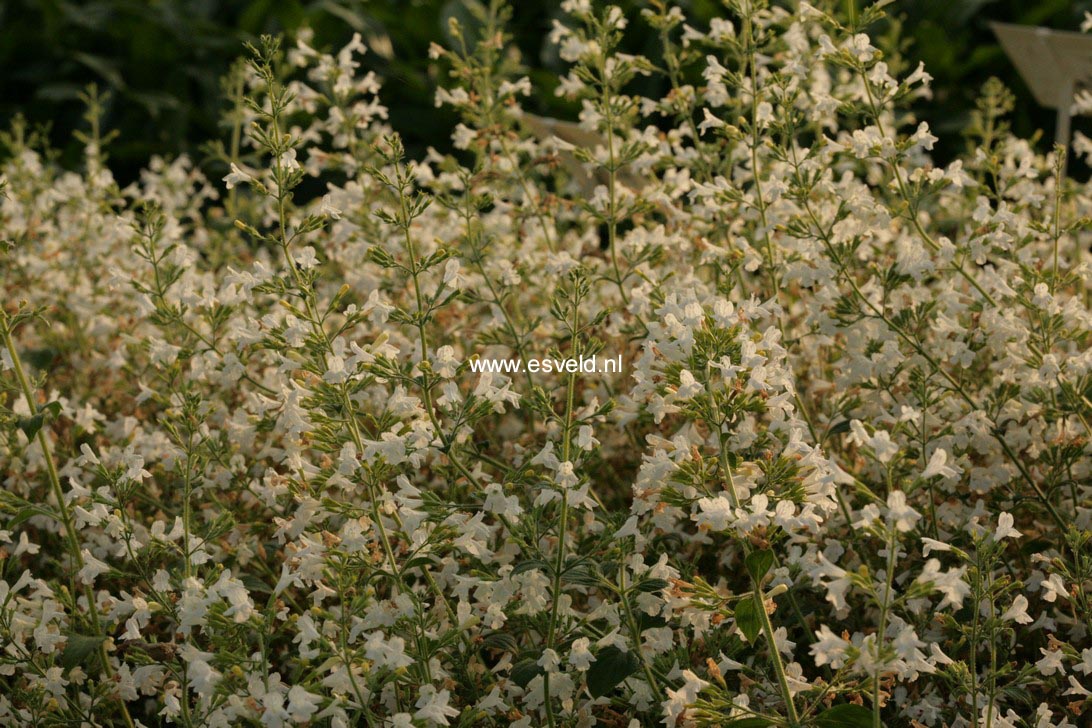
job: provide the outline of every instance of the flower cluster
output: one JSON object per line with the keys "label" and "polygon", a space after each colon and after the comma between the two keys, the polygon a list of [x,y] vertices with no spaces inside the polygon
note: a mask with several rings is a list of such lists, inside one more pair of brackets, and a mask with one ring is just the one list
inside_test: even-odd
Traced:
{"label": "flower cluster", "polygon": [[[905,111],[907,100],[929,93],[929,75],[869,33],[881,11],[727,0],[723,18],[697,28],[676,5],[653,0],[638,18],[589,0],[566,0],[549,36],[570,68],[555,89],[578,110],[575,122],[544,118],[522,108],[536,93],[504,31],[512,11],[496,1],[429,54],[442,82],[435,101],[459,114],[451,152],[409,159],[383,108],[380,78],[360,72],[363,39],[327,53],[305,32],[286,44],[266,37],[232,73],[231,144],[211,147],[227,173],[220,181],[186,159],[158,160],[130,187],[114,183],[92,93],[83,169],[62,171],[39,135],[20,123],[4,134],[0,190],[0,724],[348,726],[958,726],[1076,728],[1092,705],[1092,326],[1089,255],[1092,186],[1065,178],[1063,148],[1044,155],[1005,126],[1012,96],[996,81],[984,86],[964,157],[941,167],[931,161],[934,134]],[[475,357],[576,358],[621,355],[622,372],[476,371]],[[645,24],[660,41],[653,58],[619,50],[631,24]],[[671,88],[661,99],[639,94],[650,75]]]}

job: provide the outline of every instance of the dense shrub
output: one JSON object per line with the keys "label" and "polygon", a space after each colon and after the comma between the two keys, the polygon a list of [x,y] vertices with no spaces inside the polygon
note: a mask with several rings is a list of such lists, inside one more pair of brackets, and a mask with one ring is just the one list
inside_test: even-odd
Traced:
{"label": "dense shrub", "polygon": [[[156,160],[137,183],[119,190],[105,164],[100,136],[88,135],[83,172],[61,172],[22,127],[4,137],[2,419],[1,719],[8,724],[358,725],[1077,726],[1091,696],[1092,372],[1087,262],[1090,189],[1061,178],[1061,152],[1042,157],[1004,126],[1011,99],[997,83],[986,85],[974,125],[975,153],[941,168],[929,162],[934,135],[899,111],[929,86],[924,68],[896,80],[865,33],[878,11],[840,18],[801,2],[798,12],[737,0],[709,28],[690,25],[679,8],[656,3],[639,17],[571,0],[551,36],[571,70],[557,88],[582,108],[578,125],[526,115],[520,104],[535,92],[506,43],[504,9],[493,7],[473,42],[452,25],[453,46],[430,53],[446,80],[436,99],[463,119],[451,135],[457,153],[410,160],[387,122],[377,77],[359,72],[360,39],[331,56],[313,50],[305,33],[284,51],[270,38],[252,50],[247,106],[230,119],[245,133],[224,183],[209,181],[186,160]],[[622,373],[476,372],[478,357],[558,358],[623,357]],[[643,24],[661,38],[662,65],[616,50],[629,24]],[[663,99],[634,96],[633,80],[660,73],[673,87]]]}

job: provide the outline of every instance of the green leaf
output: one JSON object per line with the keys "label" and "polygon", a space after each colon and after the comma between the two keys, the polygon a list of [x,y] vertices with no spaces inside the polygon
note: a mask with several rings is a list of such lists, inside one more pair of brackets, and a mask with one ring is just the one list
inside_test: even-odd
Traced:
{"label": "green leaf", "polygon": [[517,640],[512,634],[505,632],[494,632],[484,636],[482,642],[482,646],[487,649],[496,649],[515,653],[519,648]]}
{"label": "green leaf", "polygon": [[339,3],[332,0],[327,0],[321,4],[322,10],[340,19],[356,31],[363,33],[367,31],[367,25],[358,13],[354,12],[348,8],[344,7]]}
{"label": "green leaf", "polygon": [[752,552],[746,556],[745,561],[746,568],[756,583],[760,583],[773,565],[774,561],[774,557],[772,551],[768,550],[758,550]]}
{"label": "green leaf", "polygon": [[84,665],[105,639],[103,636],[91,636],[72,633],[67,635],[65,647],[60,657],[61,664],[66,668],[70,669],[80,665]]}
{"label": "green leaf", "polygon": [[649,579],[639,583],[636,587],[636,590],[640,592],[657,592],[668,587],[669,583],[663,579]]}
{"label": "green leaf", "polygon": [[735,616],[736,624],[739,629],[746,637],[749,642],[754,642],[762,627],[762,620],[757,610],[758,608],[753,597],[742,599],[736,606],[735,611]]}
{"label": "green leaf", "polygon": [[596,660],[589,669],[587,675],[588,690],[593,698],[602,697],[613,690],[638,669],[640,664],[639,659],[635,654],[620,649],[612,645],[601,649],[596,656]]}
{"label": "green leaf", "polygon": [[272,587],[258,576],[251,574],[244,574],[240,580],[249,592],[264,594],[272,594]]}
{"label": "green leaf", "polygon": [[593,587],[598,585],[601,580],[598,574],[593,567],[587,564],[578,564],[567,569],[562,575],[562,580],[567,583]]}
{"label": "green leaf", "polygon": [[639,631],[643,631],[648,629],[659,628],[666,626],[667,622],[661,615],[650,615],[646,612],[642,610],[637,614],[637,619]]}
{"label": "green leaf", "polygon": [[530,559],[532,560],[523,561],[515,565],[512,570],[511,575],[514,576],[533,569],[542,571],[547,574],[551,573],[550,565],[546,561],[539,559]]}
{"label": "green leaf", "polygon": [[41,429],[44,424],[45,416],[43,412],[39,413],[31,417],[20,418],[17,426],[22,430],[29,440],[33,440]]}
{"label": "green leaf", "polygon": [[423,555],[412,558],[403,565],[402,570],[403,572],[420,567],[426,567],[434,565],[434,561],[430,555]]}
{"label": "green leaf", "polygon": [[538,660],[530,658],[517,662],[512,668],[510,674],[511,680],[521,687],[526,688],[530,681],[543,672],[543,668],[538,665]]}
{"label": "green leaf", "polygon": [[830,708],[815,717],[815,724],[821,728],[870,728],[872,724],[872,712],[863,706],[854,704],[842,704]]}
{"label": "green leaf", "polygon": [[749,717],[731,721],[725,725],[725,728],[767,728],[776,724],[764,718],[760,717]]}
{"label": "green leaf", "polygon": [[40,506],[28,505],[19,510],[5,525],[5,529],[13,530],[31,518],[37,516],[45,516],[59,520],[54,512]]}
{"label": "green leaf", "polygon": [[47,421],[55,420],[60,414],[62,410],[62,406],[58,401],[53,401],[39,408],[38,413],[30,417],[24,417],[19,419],[17,425],[24,433],[29,440],[33,440],[37,435]]}
{"label": "green leaf", "polygon": [[72,58],[90,69],[103,78],[114,89],[125,89],[126,85],[124,79],[117,66],[116,62],[105,57],[82,52],[73,52]]}
{"label": "green leaf", "polygon": [[[47,346],[39,349],[27,349],[23,355],[23,360],[36,369],[49,369],[59,353],[56,349]],[[79,98],[82,87],[76,87],[72,98]],[[35,95],[41,94],[40,90]]]}
{"label": "green leaf", "polygon": [[847,418],[842,420],[828,429],[825,437],[829,438],[833,436],[842,434],[849,431],[851,427],[851,420]]}

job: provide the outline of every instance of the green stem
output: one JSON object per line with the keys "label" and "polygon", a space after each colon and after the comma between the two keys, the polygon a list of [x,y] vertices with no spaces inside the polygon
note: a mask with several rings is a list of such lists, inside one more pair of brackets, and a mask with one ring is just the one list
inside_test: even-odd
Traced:
{"label": "green stem", "polygon": [[[770,660],[779,684],[790,726],[795,726],[799,720],[792,694],[789,686],[782,659],[778,650],[773,627],[765,608],[765,598],[759,581],[752,576],[751,580],[753,587],[752,596],[756,603],[756,610],[762,621],[762,628],[770,654]],[[729,497],[734,508],[738,509],[740,505],[735,489],[734,476],[728,462],[723,433],[720,437],[720,460],[722,469],[728,480]],[[745,556],[752,550],[745,539],[742,543]]]}
{"label": "green stem", "polygon": [[896,545],[895,531],[893,529],[887,540],[886,568],[885,573],[885,586],[882,600],[880,604],[880,617],[878,630],[876,634],[876,659],[877,665],[876,672],[873,678],[873,728],[884,728],[881,716],[881,662],[883,658],[883,649],[890,603],[890,598],[893,585],[895,563]]}
{"label": "green stem", "polygon": [[[551,650],[555,647],[561,597],[561,577],[564,567],[569,510],[568,505],[567,490],[562,488],[559,524],[557,553],[555,560],[552,589],[552,600],[547,639],[547,648]],[[571,443],[571,431],[575,391],[575,375],[569,372],[567,380],[566,406],[562,436],[562,462],[569,462]],[[550,673],[548,669],[544,674],[544,698],[547,711],[548,722],[551,727],[556,725],[550,693]],[[579,316],[578,309],[573,314],[574,320],[572,329],[573,337],[573,357],[578,358],[580,353],[577,337]]]}
{"label": "green stem", "polygon": [[624,559],[619,565],[619,594],[622,604],[627,624],[630,630],[635,650],[640,661],[647,681],[661,702],[665,699],[665,695],[653,671],[650,663],[641,650],[640,629],[626,593],[626,567]]}
{"label": "green stem", "polygon": [[[45,461],[50,488],[57,505],[71,555],[80,571],[85,565],[80,544],[59,478],[57,467],[45,429],[42,425],[36,436]],[[13,339],[8,315],[0,308],[0,330],[21,390],[32,417],[40,414],[33,389],[24,369]],[[83,590],[91,618],[91,624],[96,636],[104,638],[99,644],[99,654],[107,680],[112,683],[116,677],[106,647],[107,636],[101,624],[93,590],[89,585],[84,585]],[[130,728],[134,725],[124,700],[118,692],[115,696],[126,725]]]}
{"label": "green stem", "polygon": [[799,720],[785,670],[783,662],[776,644],[775,633],[772,623],[765,609],[765,597],[761,588],[757,581],[754,581],[753,598],[756,604],[756,610],[762,621],[762,629],[765,635],[771,655],[771,661],[784,699],[787,719],[790,726],[798,725]]}

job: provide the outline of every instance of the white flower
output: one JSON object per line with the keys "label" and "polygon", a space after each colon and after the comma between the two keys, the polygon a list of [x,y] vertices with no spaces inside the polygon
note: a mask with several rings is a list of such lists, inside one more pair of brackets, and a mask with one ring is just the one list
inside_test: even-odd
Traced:
{"label": "white flower", "polygon": [[223,614],[233,618],[236,623],[245,622],[254,612],[254,604],[249,595],[248,591],[241,581],[232,577],[230,571],[224,571],[210,590],[228,602],[230,606]]}
{"label": "white flower", "polygon": [[77,464],[82,466],[87,465],[99,465],[100,461],[88,443],[82,443],[80,447],[81,455],[77,460]]}
{"label": "white flower", "polygon": [[1048,676],[1056,673],[1065,674],[1063,659],[1063,654],[1061,650],[1048,650],[1040,647],[1040,653],[1044,656],[1035,664],[1041,675]]}
{"label": "white flower", "polygon": [[1042,600],[1052,603],[1056,601],[1059,596],[1065,599],[1069,599],[1069,593],[1060,575],[1055,573],[1042,581],[1040,587],[1043,592],[1042,596]]}
{"label": "white flower", "polygon": [[943,593],[944,597],[937,608],[941,609],[950,605],[958,608],[962,606],[963,600],[970,592],[970,586],[961,579],[966,571],[965,566],[945,571],[940,571],[940,563],[938,559],[929,559],[916,581],[920,583],[931,583],[933,590]]}
{"label": "white flower", "polygon": [[64,668],[60,666],[49,667],[45,674],[45,679],[42,683],[43,687],[56,698],[61,698],[64,694],[64,689],[70,682],[64,678]]}
{"label": "white flower", "polygon": [[826,598],[837,610],[847,610],[848,606],[845,596],[852,583],[847,571],[833,563],[821,552],[818,556],[818,565],[813,572],[813,578],[820,579],[829,579],[823,583],[827,591]]}
{"label": "white flower", "polygon": [[322,197],[319,212],[322,215],[334,220],[340,220],[343,211],[334,206],[331,196],[327,194]]}
{"label": "white flower", "polygon": [[590,451],[599,445],[600,441],[593,436],[593,428],[587,425],[583,425],[579,429],[575,443],[581,450]]}
{"label": "white flower", "polygon": [[420,720],[424,720],[440,725],[450,725],[448,718],[459,716],[459,710],[449,706],[450,693],[447,689],[438,691],[431,685],[424,685],[420,691],[420,696],[414,706],[419,709],[414,713],[414,717]]}
{"label": "white flower", "polygon": [[285,172],[293,172],[300,169],[300,165],[297,159],[297,152],[295,148],[291,148],[281,154],[277,161],[278,163]]}
{"label": "white flower", "polygon": [[1084,648],[1081,653],[1081,663],[1075,666],[1074,669],[1081,672],[1085,675],[1092,673],[1092,648]]}
{"label": "white flower", "polygon": [[302,270],[307,270],[313,268],[318,265],[318,260],[315,249],[311,246],[306,246],[295,253],[293,257],[298,267]]}
{"label": "white flower", "polygon": [[123,477],[131,481],[140,482],[151,476],[151,473],[144,468],[145,461],[143,456],[136,453],[131,446],[125,450],[123,457],[123,464],[126,469]]}
{"label": "white flower", "polygon": [[726,126],[724,121],[712,115],[712,114],[707,107],[703,107],[703,120],[699,125],[699,133],[703,134],[710,129],[722,128]]}
{"label": "white flower", "polygon": [[730,501],[724,495],[712,498],[701,498],[698,502],[699,512],[693,516],[694,521],[701,527],[709,528],[714,531],[725,531],[736,518]]}
{"label": "white flower", "polygon": [[665,726],[674,726],[678,724],[678,720],[683,714],[697,699],[702,690],[710,684],[703,680],[689,670],[682,670],[682,676],[685,683],[677,690],[669,688],[666,690],[667,698],[661,705],[663,712],[663,722]]}
{"label": "white flower", "polygon": [[830,665],[831,669],[839,669],[845,665],[849,658],[848,650],[851,645],[848,641],[836,635],[825,624],[820,626],[816,634],[816,640],[809,648],[817,666]]}
{"label": "white flower", "polygon": [[191,687],[198,695],[210,697],[223,676],[211,666],[209,661],[214,659],[214,654],[198,650],[190,644],[186,643],[179,652],[186,663],[186,675]]}
{"label": "white flower", "polygon": [[898,445],[893,442],[888,432],[884,430],[878,430],[874,436],[870,439],[869,444],[878,459],[881,463],[888,463],[899,451]]}
{"label": "white flower", "polygon": [[1009,621],[1014,621],[1019,624],[1029,624],[1034,621],[1027,611],[1029,603],[1026,597],[1021,594],[1019,594],[1014,597],[1012,604],[1001,616],[1002,620]]}
{"label": "white flower", "polygon": [[618,539],[641,535],[638,526],[638,518],[635,516],[631,516],[614,535],[614,539]]}
{"label": "white flower", "polygon": [[1064,695],[1077,695],[1086,698],[1092,697],[1092,692],[1079,683],[1075,676],[1069,674],[1068,681],[1070,688],[1064,692]]}
{"label": "white flower", "polygon": [[29,540],[29,534],[25,531],[21,531],[16,546],[12,555],[17,557],[23,554],[32,555],[38,554],[40,550],[40,545],[33,543]]}
{"label": "white flower", "polygon": [[595,659],[594,655],[589,650],[590,644],[590,640],[584,636],[573,641],[570,647],[570,653],[568,659],[569,663],[575,668],[582,671],[587,670]]}
{"label": "white flower", "polygon": [[92,584],[97,577],[110,569],[109,565],[95,558],[87,549],[83,549],[81,553],[84,565],[79,571],[77,575],[80,582],[87,585]]}
{"label": "white flower", "polygon": [[680,384],[676,393],[679,399],[689,399],[702,392],[704,388],[701,383],[697,382],[695,378],[691,372],[684,369],[679,373]]}
{"label": "white flower", "polygon": [[555,650],[549,648],[545,649],[537,662],[538,666],[542,667],[546,671],[551,673],[556,672],[560,664],[560,658]]}
{"label": "white flower", "polygon": [[460,288],[463,278],[460,272],[461,268],[460,261],[456,258],[450,258],[445,262],[443,274],[443,283],[450,288]]}
{"label": "white flower", "polygon": [[254,181],[252,174],[244,171],[238,167],[234,162],[230,166],[231,170],[228,175],[224,176],[222,181],[225,183],[227,189],[232,189],[239,184],[248,184]]}
{"label": "white flower", "polygon": [[375,662],[376,666],[392,669],[407,667],[413,663],[413,659],[405,653],[405,642],[403,638],[396,636],[387,638],[380,632],[373,632],[365,644],[365,657]]}
{"label": "white flower", "polygon": [[888,463],[899,451],[898,446],[892,441],[889,433],[881,429],[876,430],[875,435],[870,435],[860,420],[853,420],[850,424],[851,433],[847,441],[858,445],[870,447],[878,461],[882,463]]}
{"label": "white flower", "polygon": [[946,464],[948,459],[948,454],[943,448],[937,448],[933,453],[921,477],[924,479],[929,479],[934,477],[951,478],[957,477],[961,471],[958,467],[949,466]]}
{"label": "white flower", "polygon": [[1021,532],[1017,530],[1013,527],[1014,522],[1014,518],[1011,513],[1003,512],[998,516],[998,527],[993,537],[996,541],[1000,541],[1006,538],[1017,538],[1021,536]]}
{"label": "white flower", "polygon": [[889,493],[887,501],[888,513],[887,517],[888,523],[893,525],[900,532],[907,532],[912,530],[921,516],[917,511],[908,505],[904,491],[894,490]]}
{"label": "white flower", "polygon": [[556,472],[555,481],[559,488],[566,490],[571,488],[578,484],[580,478],[576,473],[574,464],[570,461],[566,461],[559,463]]}
{"label": "white flower", "polygon": [[287,711],[291,719],[298,723],[308,722],[317,711],[322,701],[320,696],[309,692],[299,685],[295,685],[288,692],[288,700]]}
{"label": "white flower", "polygon": [[924,545],[923,550],[923,556],[928,557],[930,553],[935,551],[940,552],[944,552],[951,551],[952,547],[948,544],[928,537],[922,537],[922,541]]}
{"label": "white flower", "polygon": [[434,369],[439,376],[448,379],[454,377],[458,369],[459,363],[454,347],[449,345],[445,345],[436,350],[434,357]]}

